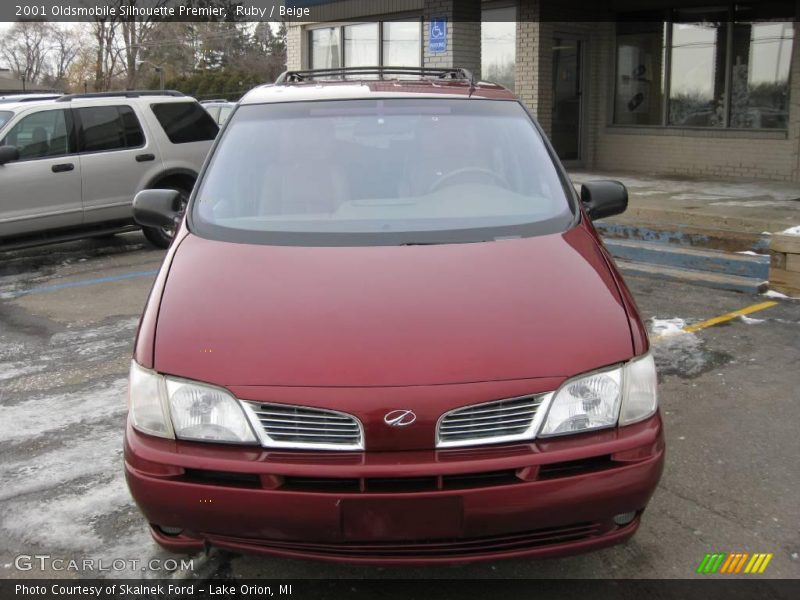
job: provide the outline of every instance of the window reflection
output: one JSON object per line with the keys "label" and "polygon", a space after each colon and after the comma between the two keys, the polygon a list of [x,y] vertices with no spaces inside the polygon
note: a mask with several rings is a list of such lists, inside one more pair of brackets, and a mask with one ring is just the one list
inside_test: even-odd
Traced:
{"label": "window reflection", "polygon": [[513,91],[515,86],[514,70],[516,58],[516,10],[514,6],[500,8],[484,9],[482,13],[481,42],[481,78],[501,84]]}
{"label": "window reflection", "polygon": [[674,23],[672,34],[670,82],[671,82],[669,120],[670,124],[686,126],[724,126],[725,63],[727,24],[723,21],[709,21],[696,23]]}
{"label": "window reflection", "polygon": [[660,125],[662,120],[664,56],[664,36],[666,28],[662,22],[645,22],[643,23],[622,23],[618,24],[615,107],[614,111],[615,123],[629,125]]}
{"label": "window reflection", "polygon": [[792,50],[793,28],[792,23],[735,23],[734,28],[731,95],[731,126],[741,128],[787,128],[789,113],[789,73]]}
{"label": "window reflection", "polygon": [[[613,120],[616,125],[669,125],[685,127],[711,127],[787,129],[789,120],[790,68],[795,25],[786,19],[786,2],[729,5],[713,8],[672,10],[672,22],[664,22],[664,13],[642,13],[642,22],[621,22],[617,24],[616,41],[615,88]],[[662,112],[664,93],[669,97],[666,119]]]}

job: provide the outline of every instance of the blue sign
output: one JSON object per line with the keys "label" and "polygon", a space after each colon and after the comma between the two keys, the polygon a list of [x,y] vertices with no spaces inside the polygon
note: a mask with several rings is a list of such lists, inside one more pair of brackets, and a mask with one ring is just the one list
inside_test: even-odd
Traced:
{"label": "blue sign", "polygon": [[439,53],[446,52],[447,48],[447,21],[445,17],[432,18],[429,24],[429,52],[434,53]]}

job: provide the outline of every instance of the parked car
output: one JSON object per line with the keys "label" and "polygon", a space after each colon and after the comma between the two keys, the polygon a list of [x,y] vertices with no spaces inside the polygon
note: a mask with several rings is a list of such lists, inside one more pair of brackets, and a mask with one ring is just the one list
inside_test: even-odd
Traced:
{"label": "parked car", "polygon": [[[200,177],[174,244],[166,257],[141,320],[130,373],[129,417],[124,449],[126,481],[158,544],[175,552],[198,551],[210,545],[240,551],[358,563],[450,563],[518,556],[554,556],[607,547],[634,534],[663,469],[664,442],[656,395],[656,372],[646,333],[631,295],[590,221],[622,212],[628,203],[624,185],[611,181],[586,182],[579,198],[540,126],[518,98],[498,85],[476,81],[463,69],[396,69],[383,67],[290,73],[247,94],[224,129]],[[136,217],[147,227],[167,226],[176,218],[174,190],[145,190],[134,199]]]}
{"label": "parked car", "polygon": [[236,103],[225,100],[218,100],[207,100],[201,101],[201,104],[217,123],[221,127],[230,116],[235,108]]}
{"label": "parked car", "polygon": [[[177,92],[112,92],[39,99],[28,98],[21,101],[0,104],[0,188],[4,197],[0,207],[0,250],[89,236],[106,235],[139,228],[133,220],[132,199],[138,191],[152,187],[173,189],[178,193],[177,206],[185,203],[219,128],[197,102]],[[174,233],[174,227],[144,227],[144,235],[157,246],[168,247]]]}

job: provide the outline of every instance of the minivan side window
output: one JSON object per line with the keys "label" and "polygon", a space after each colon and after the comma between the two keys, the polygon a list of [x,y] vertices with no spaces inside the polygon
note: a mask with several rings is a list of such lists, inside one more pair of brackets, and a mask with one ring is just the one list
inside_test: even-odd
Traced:
{"label": "minivan side window", "polygon": [[14,126],[0,143],[0,145],[7,145],[16,146],[19,151],[19,160],[54,157],[60,156],[74,152],[71,143],[69,134],[71,123],[66,110],[60,109],[36,112],[25,117]]}
{"label": "minivan side window", "polygon": [[219,131],[219,127],[209,113],[196,102],[172,102],[151,104],[151,108],[170,141],[174,144],[178,144],[202,141],[213,140]]}
{"label": "minivan side window", "polygon": [[102,106],[78,108],[77,110],[81,123],[80,152],[87,153],[139,147],[144,146],[144,134],[140,124],[132,108],[126,105],[118,106]]}

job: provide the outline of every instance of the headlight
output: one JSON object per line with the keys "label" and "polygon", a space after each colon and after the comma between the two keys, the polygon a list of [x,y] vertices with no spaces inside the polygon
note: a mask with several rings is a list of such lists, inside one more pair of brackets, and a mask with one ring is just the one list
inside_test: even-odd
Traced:
{"label": "headlight", "polygon": [[610,370],[594,373],[567,381],[557,391],[551,401],[546,419],[539,435],[544,436],[561,435],[614,426],[618,419],[621,391],[622,367]]}
{"label": "headlight", "polygon": [[622,366],[577,377],[567,381],[556,391],[552,399],[543,425],[539,433],[540,437],[555,436],[630,424],[640,421],[654,414],[657,408],[655,364],[651,355],[647,354]]}
{"label": "headlight", "polygon": [[237,400],[223,389],[199,383],[167,377],[143,368],[132,361],[130,375],[130,414],[133,426],[142,432],[161,437],[203,441],[243,443],[256,443],[256,438]]}
{"label": "headlight", "polygon": [[245,442],[256,442],[255,437],[241,407],[235,398],[222,389],[167,377],[166,385],[173,425],[177,438],[184,439],[206,441]]}

